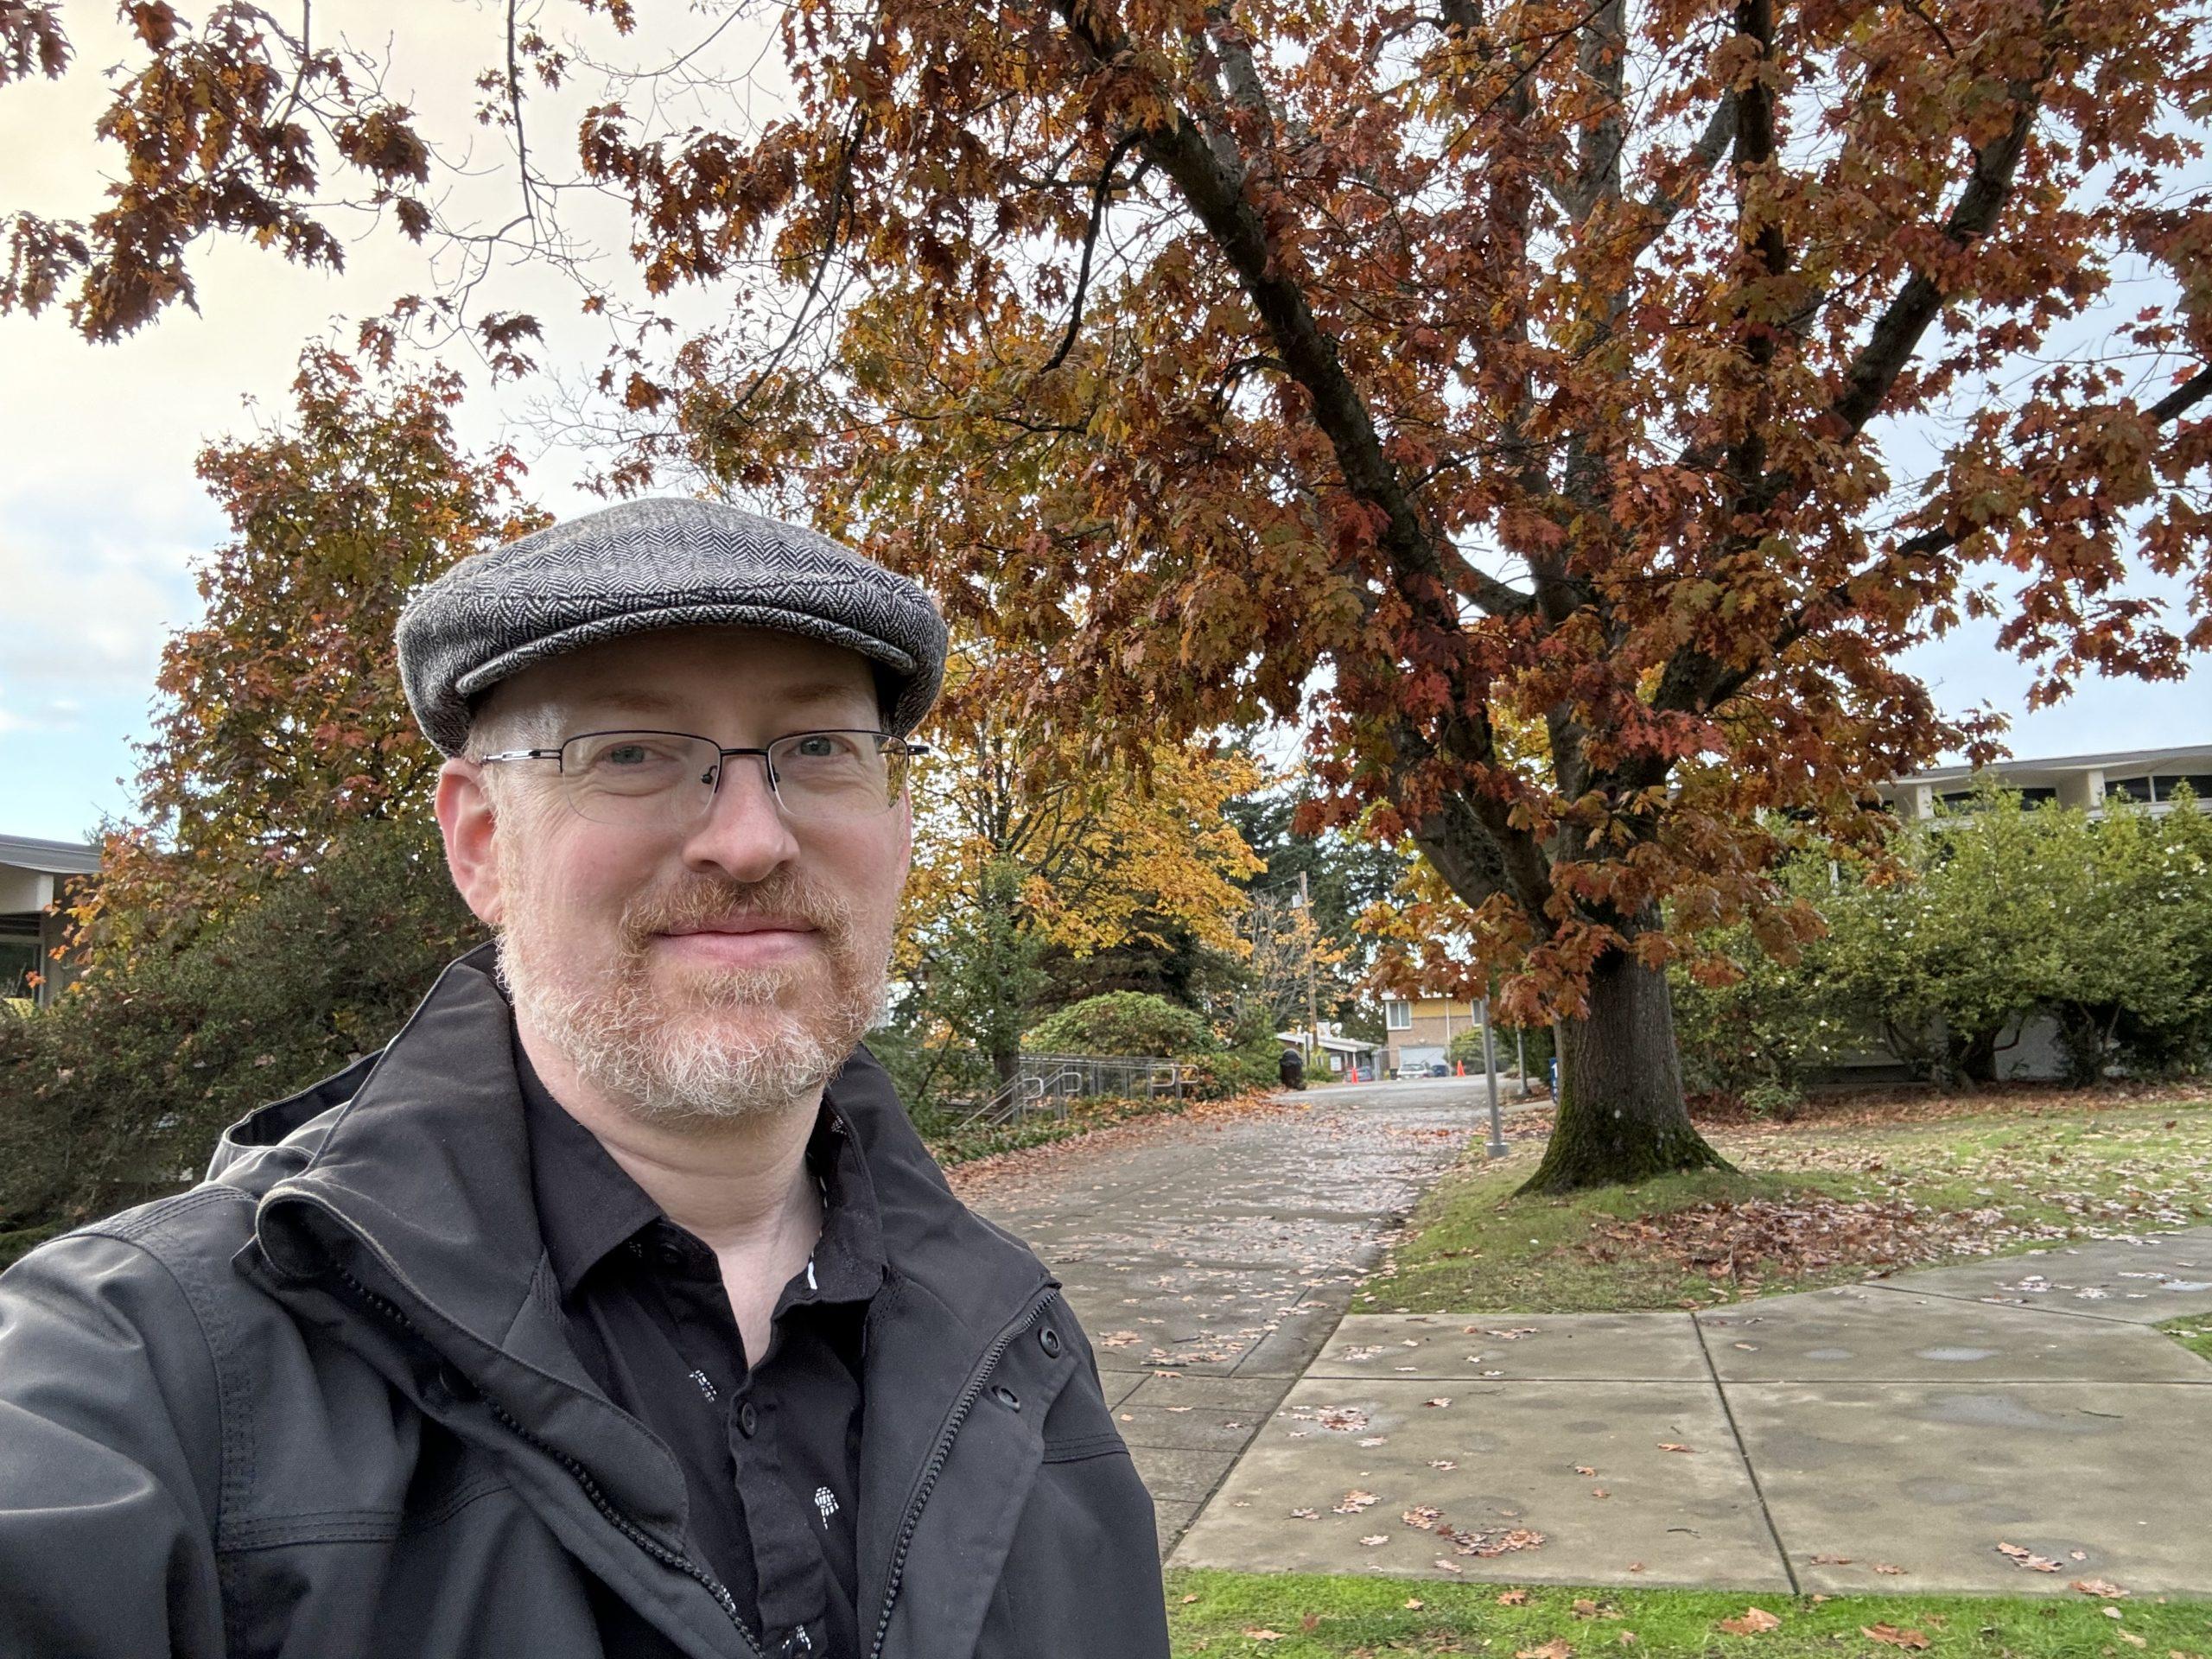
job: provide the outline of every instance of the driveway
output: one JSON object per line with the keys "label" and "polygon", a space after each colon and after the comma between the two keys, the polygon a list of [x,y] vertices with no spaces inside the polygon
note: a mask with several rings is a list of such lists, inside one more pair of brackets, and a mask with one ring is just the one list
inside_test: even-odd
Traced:
{"label": "driveway", "polygon": [[2212,1452],[2212,1367],[2152,1327],[2158,1320],[2212,1311],[2212,1227],[2142,1238],[2107,1240],[1691,1313],[1358,1316],[1344,1319],[1183,1538],[1174,1564],[1588,1585],[1675,1585],[1778,1592],[2068,1592],[2075,1581],[2104,1580],[2134,1593],[2212,1594],[2212,1515],[2202,1497]]}
{"label": "driveway", "polygon": [[1261,1111],[1143,1122],[1014,1160],[1006,1170],[952,1173],[956,1187],[973,1207],[1028,1242],[1059,1277],[1095,1347],[1109,1405],[1157,1503],[1163,1549],[1171,1546],[1333,1332],[1355,1287],[1421,1191],[1483,1132],[1488,1113],[1483,1080],[1456,1078],[1315,1087]]}

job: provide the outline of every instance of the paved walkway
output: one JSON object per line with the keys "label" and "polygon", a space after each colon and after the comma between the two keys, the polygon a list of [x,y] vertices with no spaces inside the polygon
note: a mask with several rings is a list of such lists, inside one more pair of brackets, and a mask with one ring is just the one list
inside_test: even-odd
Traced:
{"label": "paved walkway", "polygon": [[1772,1592],[2067,1592],[2074,1580],[2105,1579],[2134,1593],[2212,1593],[2212,1367],[2150,1325],[2212,1308],[2212,1227],[2143,1239],[2063,1248],[1690,1314],[1353,1316],[1344,1319],[1173,1551],[1174,1564],[1573,1584],[1698,1586]]}
{"label": "paved walkway", "polygon": [[1283,1110],[1173,1121],[1104,1146],[1070,1147],[1064,1156],[1025,1161],[1020,1175],[957,1183],[975,1208],[1025,1239],[1058,1274],[1095,1346],[1109,1403],[1156,1501],[1163,1550],[1170,1547],[1334,1331],[1352,1292],[1419,1193],[1456,1157],[1487,1111],[1479,1078],[1322,1087],[1287,1097]]}

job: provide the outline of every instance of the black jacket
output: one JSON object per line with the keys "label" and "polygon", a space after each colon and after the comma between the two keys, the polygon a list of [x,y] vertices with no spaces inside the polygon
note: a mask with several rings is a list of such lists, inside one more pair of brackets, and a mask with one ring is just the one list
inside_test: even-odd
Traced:
{"label": "black jacket", "polygon": [[[565,1340],[535,1212],[505,1002],[480,951],[453,965],[385,1052],[233,1128],[201,1185],[51,1242],[0,1277],[0,1655],[143,1659],[156,1655],[581,1658],[602,1653],[594,1606],[616,1597],[681,1653],[703,1658],[757,1652],[717,1582],[685,1554],[685,1484],[664,1445],[595,1389]],[[958,1203],[911,1128],[880,1067],[860,1050],[830,1089],[869,1160],[891,1271],[868,1317],[858,1535],[862,1633],[868,1659],[1156,1659],[1168,1651],[1153,1509],[1106,1408],[1089,1345],[1052,1278],[1025,1247]]]}

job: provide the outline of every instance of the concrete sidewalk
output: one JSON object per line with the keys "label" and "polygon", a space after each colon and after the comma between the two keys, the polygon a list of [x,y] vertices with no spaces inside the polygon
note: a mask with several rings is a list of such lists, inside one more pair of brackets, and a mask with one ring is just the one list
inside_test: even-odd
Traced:
{"label": "concrete sidewalk", "polygon": [[1019,1160],[1014,1170],[983,1179],[956,1167],[954,1185],[979,1211],[1027,1240],[1053,1268],[1094,1344],[1109,1405],[1155,1501],[1163,1550],[1172,1544],[1322,1348],[1392,1230],[1487,1118],[1482,1080],[1455,1078],[1332,1086],[1279,1097],[1280,1110],[1163,1122],[1141,1135],[1104,1137]]}
{"label": "concrete sidewalk", "polygon": [[[1781,1592],[2066,1592],[2075,1579],[2106,1579],[2137,1593],[2212,1593],[2212,1367],[2149,1325],[2212,1308],[2212,1228],[2034,1253],[1694,1313],[1354,1316],[1343,1320],[1183,1536],[1172,1564],[1586,1585],[1674,1585]],[[1243,1422],[1238,1412],[1203,1411],[1193,1394],[1185,1431]],[[2045,1571],[1999,1548],[2005,1545],[2050,1564]]]}

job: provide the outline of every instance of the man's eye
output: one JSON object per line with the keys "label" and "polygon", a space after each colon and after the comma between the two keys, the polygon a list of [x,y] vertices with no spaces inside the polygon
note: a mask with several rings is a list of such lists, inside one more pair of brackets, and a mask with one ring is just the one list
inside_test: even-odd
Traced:
{"label": "man's eye", "polygon": [[801,759],[825,759],[835,758],[850,753],[850,746],[844,739],[827,734],[810,734],[798,741],[793,746],[793,753]]}
{"label": "man's eye", "polygon": [[604,752],[601,758],[602,763],[619,767],[634,766],[646,762],[654,758],[644,745],[632,743],[616,746]]}

